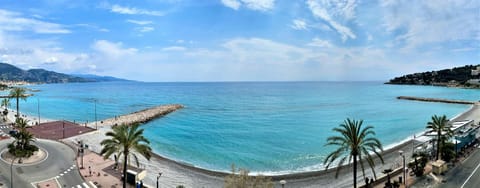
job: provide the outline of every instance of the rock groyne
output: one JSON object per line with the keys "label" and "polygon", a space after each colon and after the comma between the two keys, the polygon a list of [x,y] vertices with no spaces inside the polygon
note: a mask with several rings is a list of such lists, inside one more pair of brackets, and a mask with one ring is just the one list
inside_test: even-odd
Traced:
{"label": "rock groyne", "polygon": [[157,106],[134,112],[129,114],[118,116],[95,122],[92,122],[88,124],[88,126],[96,128],[96,127],[101,126],[111,126],[125,124],[141,123],[145,123],[157,118],[168,114],[184,107],[183,105],[177,104],[172,104],[168,105],[163,105]]}
{"label": "rock groyne", "polygon": [[398,99],[409,100],[423,101],[426,102],[439,102],[446,103],[463,104],[472,105],[476,103],[474,101],[456,100],[445,99],[429,98],[418,97],[406,96],[400,96],[396,98]]}

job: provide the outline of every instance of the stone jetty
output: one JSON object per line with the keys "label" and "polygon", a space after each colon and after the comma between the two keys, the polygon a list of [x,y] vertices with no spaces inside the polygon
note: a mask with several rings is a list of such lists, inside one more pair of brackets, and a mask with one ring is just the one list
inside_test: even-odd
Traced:
{"label": "stone jetty", "polygon": [[183,105],[177,104],[171,104],[167,105],[162,105],[149,108],[128,114],[127,115],[115,116],[115,117],[99,121],[89,123],[88,126],[95,128],[97,127],[95,126],[111,126],[125,124],[142,123],[146,123],[154,119],[168,114],[184,107]]}
{"label": "stone jetty", "polygon": [[432,98],[414,97],[410,96],[400,96],[396,98],[398,99],[409,100],[423,101],[426,102],[437,102],[448,103],[463,104],[467,104],[472,105],[476,103],[477,102],[472,101],[458,100],[442,99]]}

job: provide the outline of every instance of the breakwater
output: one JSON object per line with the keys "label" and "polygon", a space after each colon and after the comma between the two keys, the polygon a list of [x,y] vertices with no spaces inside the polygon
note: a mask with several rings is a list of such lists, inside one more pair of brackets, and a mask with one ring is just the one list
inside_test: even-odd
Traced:
{"label": "breakwater", "polygon": [[125,124],[142,123],[146,123],[156,118],[166,115],[184,107],[183,105],[177,104],[171,104],[169,105],[163,105],[157,106],[134,112],[129,114],[118,116],[95,122],[92,122],[87,125],[91,127],[104,126],[111,126]]}
{"label": "breakwater", "polygon": [[431,98],[416,97],[408,96],[400,96],[396,98],[398,99],[409,100],[421,101],[428,102],[439,102],[446,103],[463,104],[468,104],[472,105],[476,103],[474,101],[456,100],[445,99]]}

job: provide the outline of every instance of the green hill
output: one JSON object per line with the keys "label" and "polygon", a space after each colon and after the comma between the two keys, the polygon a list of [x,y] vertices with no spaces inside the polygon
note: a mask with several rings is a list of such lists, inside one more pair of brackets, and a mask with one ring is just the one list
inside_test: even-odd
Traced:
{"label": "green hill", "polygon": [[0,63],[0,80],[5,81],[22,81],[34,83],[57,83],[80,82],[90,82],[94,80],[92,80],[55,72],[42,69],[31,69],[26,71],[12,65],[4,63]]}
{"label": "green hill", "polygon": [[446,86],[459,87],[480,88],[480,81],[479,83],[480,75],[480,65],[468,65],[461,67],[457,67],[450,69],[445,69],[437,71],[433,71],[418,73],[410,74],[398,77],[392,79],[385,84],[397,84],[420,85],[427,85]]}

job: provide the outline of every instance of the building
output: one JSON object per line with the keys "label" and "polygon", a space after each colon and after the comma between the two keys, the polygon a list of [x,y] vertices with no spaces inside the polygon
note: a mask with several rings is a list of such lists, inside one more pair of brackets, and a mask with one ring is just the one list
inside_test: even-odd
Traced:
{"label": "building", "polygon": [[461,121],[451,122],[451,130],[453,131],[454,135],[452,142],[456,145],[456,148],[455,148],[458,152],[458,150],[474,143],[477,138],[477,134],[480,127],[479,125],[475,125],[473,120],[465,120]]}
{"label": "building", "polygon": [[[465,120],[461,121],[448,122],[451,126],[450,130],[453,132],[453,136],[450,141],[455,144],[455,151],[459,151],[464,148],[472,144],[479,138],[480,134],[478,130],[480,129],[480,125],[474,123],[474,120]],[[429,144],[436,144],[432,140],[436,139],[437,133],[435,132],[430,132],[415,139],[421,143],[417,144],[415,150],[418,151],[425,151],[432,154],[434,153],[435,147],[430,147]],[[446,134],[445,132],[441,134]]]}

